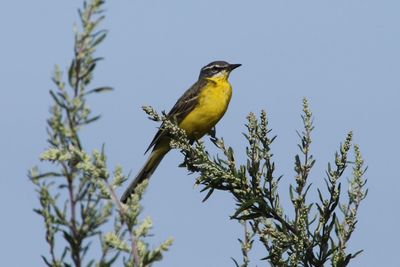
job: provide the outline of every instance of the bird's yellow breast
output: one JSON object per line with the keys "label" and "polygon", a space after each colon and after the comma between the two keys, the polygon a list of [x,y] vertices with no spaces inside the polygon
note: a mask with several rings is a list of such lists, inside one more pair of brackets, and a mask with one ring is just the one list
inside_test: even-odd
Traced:
{"label": "bird's yellow breast", "polygon": [[179,125],[181,128],[185,130],[189,138],[196,139],[200,138],[211,130],[221,118],[222,118],[226,111],[230,101],[232,93],[232,88],[226,78],[207,78],[209,80],[204,88],[200,92],[197,105],[182,121]]}

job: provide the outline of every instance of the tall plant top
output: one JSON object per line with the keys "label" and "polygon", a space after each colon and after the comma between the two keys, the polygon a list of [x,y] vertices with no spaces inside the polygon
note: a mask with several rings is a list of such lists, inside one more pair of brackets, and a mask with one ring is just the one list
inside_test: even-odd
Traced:
{"label": "tall plant top", "polygon": [[[248,143],[246,149],[247,159],[246,164],[237,164],[232,147],[226,146],[223,139],[212,135],[211,140],[223,156],[211,157],[201,140],[192,144],[182,130],[164,114],[160,115],[149,107],[144,107],[144,111],[149,115],[150,119],[163,122],[163,127],[173,138],[170,145],[181,151],[185,158],[183,165],[190,171],[199,175],[195,182],[202,187],[201,191],[206,193],[204,202],[216,191],[225,191],[233,196],[237,207],[230,218],[243,224],[245,228],[245,239],[240,241],[243,254],[243,267],[249,263],[248,253],[253,243],[253,238],[257,238],[266,249],[266,259],[274,266],[323,266],[329,262],[334,266],[345,266],[362,251],[351,253],[347,252],[347,244],[355,228],[359,206],[367,194],[363,177],[366,170],[358,145],[352,144],[353,133],[349,132],[335,154],[333,163],[328,163],[325,180],[328,194],[324,195],[321,190],[317,189],[319,201],[311,201],[306,197],[311,188],[309,174],[315,163],[311,151],[313,120],[308,101],[304,97],[302,113],[303,130],[299,133],[299,153],[295,157],[294,163],[295,177],[289,188],[291,202],[294,209],[294,218],[290,217],[280,203],[281,198],[278,192],[279,182],[283,177],[275,175],[275,164],[271,150],[271,146],[277,136],[272,136],[266,112],[262,111],[258,119],[254,113],[248,114],[246,127],[247,131],[244,135]],[[342,180],[350,164],[353,168],[348,181],[347,198],[343,197]],[[349,160],[351,147],[353,150],[353,160]],[[235,265],[239,265],[235,259]]]}

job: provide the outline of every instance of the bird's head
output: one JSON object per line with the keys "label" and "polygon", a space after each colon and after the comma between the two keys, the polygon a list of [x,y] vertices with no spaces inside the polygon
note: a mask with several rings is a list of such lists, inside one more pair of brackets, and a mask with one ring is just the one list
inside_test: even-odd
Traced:
{"label": "bird's head", "polygon": [[201,69],[199,79],[204,78],[205,78],[228,79],[230,72],[236,68],[241,66],[241,64],[229,64],[228,62],[224,61],[214,61],[205,66]]}

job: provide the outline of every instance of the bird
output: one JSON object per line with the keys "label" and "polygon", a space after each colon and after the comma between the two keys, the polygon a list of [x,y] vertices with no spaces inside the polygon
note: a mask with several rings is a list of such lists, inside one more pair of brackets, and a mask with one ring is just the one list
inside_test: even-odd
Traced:
{"label": "bird", "polygon": [[[235,69],[241,66],[241,64],[231,64],[225,61],[214,61],[201,68],[197,81],[180,97],[167,115],[168,118],[176,122],[179,127],[184,130],[189,140],[194,141],[199,139],[213,130],[215,126],[224,115],[228,107],[232,94],[232,87],[228,80],[231,72]],[[163,131],[161,126],[147,149],[145,153],[152,149],[152,150],[147,160],[132,182],[131,182],[121,198],[121,203],[126,203],[129,198],[138,184],[151,177],[163,158],[171,149],[169,144],[171,140],[167,133]]]}

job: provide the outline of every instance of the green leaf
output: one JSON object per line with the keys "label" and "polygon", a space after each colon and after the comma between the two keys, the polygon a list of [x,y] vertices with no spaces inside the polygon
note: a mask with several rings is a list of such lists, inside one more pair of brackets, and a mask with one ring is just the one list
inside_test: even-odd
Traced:
{"label": "green leaf", "polygon": [[[91,46],[92,44],[92,47],[94,47],[101,43],[106,37],[107,35],[107,31],[105,30],[104,30],[97,32],[94,36],[93,34],[94,39],[93,37],[94,41],[93,39]],[[96,36],[99,35],[98,37]]]}
{"label": "green leaf", "polygon": [[236,260],[232,257],[231,258],[234,263],[236,267],[240,267],[240,266]]}
{"label": "green leaf", "polygon": [[84,121],[84,124],[89,124],[94,122],[101,118],[101,115],[96,115],[98,116],[95,116]]}
{"label": "green leaf", "polygon": [[69,85],[73,88],[75,87],[76,77],[75,78],[76,73],[75,72],[76,65],[76,61],[74,58],[71,62],[68,72],[68,79]]}
{"label": "green leaf", "polygon": [[210,189],[207,193],[207,194],[203,200],[201,201],[204,202],[211,196],[211,195],[214,191],[214,188],[210,188]]}
{"label": "green leaf", "polygon": [[90,90],[85,93],[85,95],[87,95],[95,93],[100,93],[113,91],[114,89],[111,87],[103,86],[105,87],[100,87],[93,89]]}
{"label": "green leaf", "polygon": [[43,256],[41,256],[43,260],[48,267],[54,267],[52,263],[47,260],[47,258],[42,255]]}
{"label": "green leaf", "polygon": [[59,99],[58,98],[55,93],[51,90],[50,91],[49,90],[50,94],[55,102],[57,103],[57,105],[65,109],[67,109],[67,106]]}
{"label": "green leaf", "polygon": [[255,198],[248,200],[242,204],[240,206],[236,211],[232,217],[236,218],[237,216],[238,215],[252,206],[256,203],[260,203],[260,199],[258,198]]}

